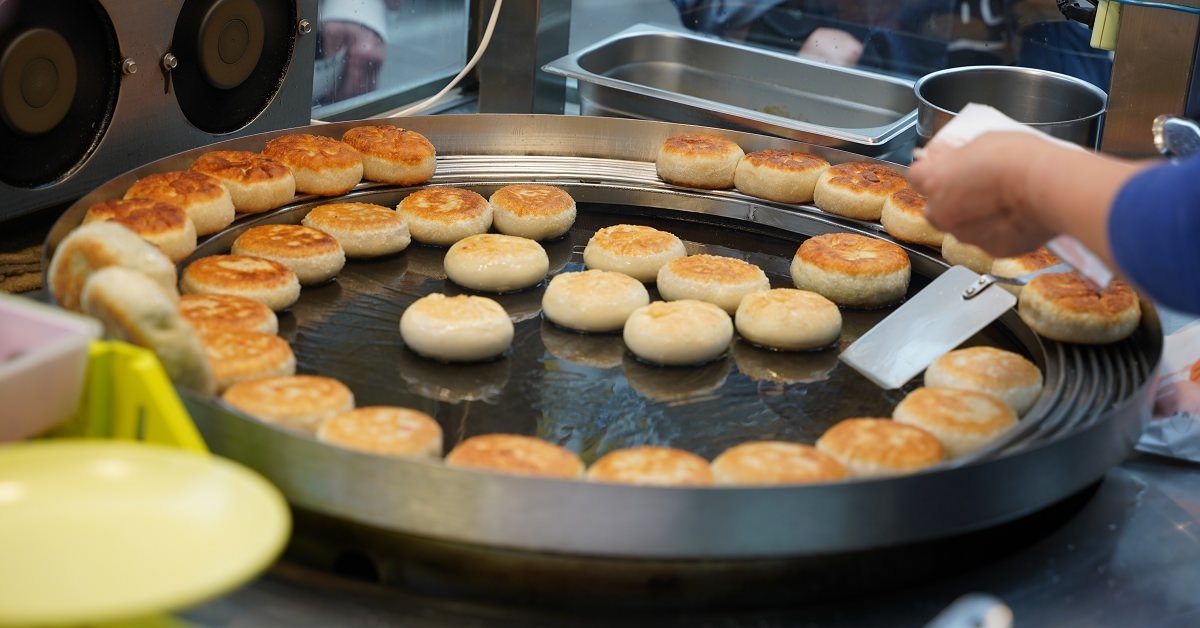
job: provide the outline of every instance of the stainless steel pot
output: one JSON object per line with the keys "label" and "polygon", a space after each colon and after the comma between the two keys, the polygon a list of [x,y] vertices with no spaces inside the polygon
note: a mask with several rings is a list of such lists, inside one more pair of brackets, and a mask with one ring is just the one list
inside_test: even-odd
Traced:
{"label": "stainless steel pot", "polygon": [[919,79],[914,86],[917,102],[917,133],[921,144],[929,139],[967,104],[973,102],[992,106],[1014,119],[1061,139],[1088,147],[1096,147],[1107,98],[1105,92],[1088,82],[1066,75],[1042,70],[1010,66],[965,66],[934,72]]}

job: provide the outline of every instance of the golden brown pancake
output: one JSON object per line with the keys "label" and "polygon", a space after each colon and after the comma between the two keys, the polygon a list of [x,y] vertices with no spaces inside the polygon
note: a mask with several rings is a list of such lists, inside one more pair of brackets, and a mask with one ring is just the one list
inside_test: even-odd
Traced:
{"label": "golden brown pancake", "polygon": [[486,233],[468,236],[452,245],[446,253],[443,264],[448,278],[458,285],[475,290],[500,293],[524,289],[536,285],[544,279],[549,269],[549,258],[542,246],[532,239],[501,234]]}
{"label": "golden brown pancake", "polygon": [[211,151],[201,156],[190,166],[190,170],[209,175],[220,180],[230,192],[235,209],[240,212],[251,213],[262,213],[279,207],[291,201],[295,194],[296,184],[292,171],[288,166],[259,154],[247,151]]}
{"label": "golden brown pancake", "polygon": [[406,346],[422,356],[446,362],[468,362],[485,360],[498,356],[510,347],[514,334],[514,327],[509,315],[499,303],[486,297],[469,295],[446,296],[440,293],[432,293],[413,302],[404,311],[399,322],[399,329]]}
{"label": "golden brown pancake", "polygon": [[1195,383],[1200,384],[1200,360],[1197,360],[1192,366],[1189,373],[1189,380]]}
{"label": "golden brown pancake", "polygon": [[295,273],[287,266],[274,261],[256,257],[240,255],[216,255],[202,258],[191,263],[185,270],[180,286],[186,293],[229,294],[250,298],[260,302],[275,311],[286,309],[299,298],[300,285]]}
{"label": "golden brown pancake", "polygon": [[591,238],[585,248],[584,261],[588,268],[624,273],[644,283],[656,281],[658,273],[662,266],[672,259],[685,257],[686,250],[681,240],[673,234],[642,225],[619,224],[599,229]]}
{"label": "golden brown pancake", "polygon": [[112,199],[90,206],[86,213],[82,223],[106,221],[116,222],[129,228],[142,238],[158,247],[174,262],[179,262],[192,253],[196,247],[197,233],[194,225],[183,209],[173,204],[147,199]]}
{"label": "golden brown pancake", "polygon": [[149,175],[139,180],[126,191],[124,199],[142,198],[165,202],[183,208],[194,224],[197,234],[202,236],[217,232],[232,223],[235,217],[235,210],[230,192],[217,178],[197,171],[170,171]]}
{"label": "golden brown pancake", "polygon": [[1043,377],[1037,366],[1021,355],[993,347],[979,346],[952,351],[936,359],[926,370],[924,378],[925,386],[973,390],[997,397],[1012,407],[1018,415],[1022,415],[1031,408],[1040,394],[1043,386]]}
{"label": "golden brown pancake", "polygon": [[47,284],[57,303],[65,309],[79,311],[80,295],[85,283],[92,273],[109,266],[119,266],[136,270],[153,279],[173,303],[179,298],[176,286],[176,267],[161,250],[139,237],[126,226],[112,222],[99,222],[80,226],[69,233],[55,250],[47,274]]}
{"label": "golden brown pancake", "polygon": [[944,449],[938,439],[923,429],[884,418],[852,418],[843,420],[827,430],[815,443],[818,449],[836,459],[855,477],[874,477],[900,474],[915,471],[942,461],[945,457]]}
{"label": "golden brown pancake", "polygon": [[492,223],[493,209],[486,199],[474,191],[451,187],[435,186],[414,191],[398,203],[397,210],[407,218],[412,238],[419,242],[443,246],[448,246],[467,236],[487,232]]}
{"label": "golden brown pancake", "polygon": [[335,238],[319,230],[300,225],[284,224],[254,226],[242,233],[234,242],[231,249],[231,254],[253,256],[278,262],[293,269],[302,285],[318,284],[333,278],[345,264],[345,256],[341,246]]}
{"label": "golden brown pancake", "polygon": [[440,424],[426,413],[409,408],[382,406],[371,406],[352,410],[327,419],[320,424],[317,431],[318,440],[348,448],[377,454],[397,456],[423,456],[439,458],[442,452],[443,433]]}
{"label": "golden brown pancake", "polygon": [[994,396],[972,390],[930,387],[922,387],[908,394],[894,409],[893,416],[895,421],[919,427],[934,435],[942,444],[948,457],[958,457],[973,451],[997,438],[1017,422],[1017,415],[1009,405]]}
{"label": "golden brown pancake", "polygon": [[574,199],[565,191],[553,186],[537,184],[515,184],[501,187],[488,198],[494,210],[493,223],[500,233],[538,240],[552,239],[566,233],[573,224],[576,216],[576,205]]}
{"label": "golden brown pancake", "polygon": [[215,389],[213,374],[197,334],[180,316],[175,301],[164,292],[156,282],[136,270],[117,266],[107,266],[91,274],[83,288],[80,308],[83,313],[100,321],[107,337],[131,343],[152,350],[174,384],[203,395],[211,395]]}
{"label": "golden brown pancake", "polygon": [[290,168],[295,178],[297,192],[329,196],[344,194],[352,189],[362,180],[363,164],[360,153],[348,144],[325,136],[306,134],[290,134],[271,139],[264,148],[263,154],[282,163]]}
{"label": "golden brown pancake", "polygon": [[354,408],[354,396],[350,389],[338,380],[328,377],[309,375],[292,375],[279,377],[267,377],[245,381],[230,387],[223,393],[222,398],[225,402],[249,415],[264,421],[311,433],[325,420]]}
{"label": "golden brown pancake", "polygon": [[712,469],[718,485],[734,485],[806,484],[838,481],[846,478],[848,472],[837,460],[811,446],[798,443],[775,441],[751,441],[729,448],[712,461]]}
{"label": "golden brown pancake", "polygon": [[[1062,261],[1046,248],[1042,247],[1028,253],[1016,257],[998,258],[994,259],[990,269],[990,273],[1001,277],[1016,277],[1058,264]],[[1022,287],[1005,284],[998,284],[1014,294],[1019,296]]]}
{"label": "golden brown pancake", "polygon": [[488,434],[468,438],[457,445],[445,459],[446,465],[489,470],[512,474],[564,478],[580,478],[583,474],[584,466],[579,457],[570,451],[557,445],[533,437],[511,434]]}
{"label": "golden brown pancake", "polygon": [[278,322],[276,314],[261,302],[241,296],[222,294],[186,294],[180,298],[179,309],[185,320],[199,333],[239,330],[273,334],[278,332]]}
{"label": "golden brown pancake", "polygon": [[224,330],[200,334],[200,339],[216,380],[217,391],[221,392],[238,383],[258,378],[293,375],[296,367],[295,357],[288,343],[276,335],[253,331],[235,330]]}
{"label": "golden brown pancake", "polygon": [[1041,247],[1033,251],[1016,257],[994,259],[992,267],[992,274],[1007,273],[1000,276],[1014,277],[1058,264],[1062,261],[1045,247]]}
{"label": "golden brown pancake", "polygon": [[404,216],[390,208],[368,203],[349,202],[323,204],[312,209],[302,221],[302,225],[327,233],[338,241],[347,257],[371,257],[397,253],[407,248],[411,241],[407,220]]}
{"label": "golden brown pancake", "polygon": [[827,160],[812,154],[780,149],[768,149],[747,153],[737,166],[734,179],[735,186],[739,191],[752,196],[785,203],[807,203],[812,201],[816,183],[822,172],[831,167]]}
{"label": "golden brown pancake", "polygon": [[706,363],[720,357],[727,349],[732,339],[733,325],[729,315],[720,307],[708,302],[689,299],[668,302],[657,301],[633,311],[628,318],[623,329],[623,338],[632,353],[645,361],[662,365],[690,365]]}
{"label": "golden brown pancake", "polygon": [[702,486],[713,484],[713,476],[708,461],[692,453],[668,447],[643,446],[609,452],[596,461],[587,471],[587,479],[592,481],[640,485],[667,486]]}
{"label": "golden brown pancake", "polygon": [[911,266],[906,252],[899,245],[865,236],[846,233],[833,233],[810,237],[799,247],[791,265],[791,274],[796,287],[815,292],[842,306],[861,307],[878,307],[897,302],[906,294],[911,271]]}
{"label": "golden brown pancake", "polygon": [[436,152],[432,143],[423,135],[417,132],[390,125],[360,126],[347,130],[342,137],[342,141],[360,152],[363,165],[363,177],[369,180],[408,186],[420,184],[430,179],[436,170]]}
{"label": "golden brown pancake", "polygon": [[1018,312],[1023,321],[1040,335],[1058,341],[1085,344],[1105,344],[1119,341],[1131,335],[1139,326],[1141,315],[1140,303],[1137,295],[1128,284],[1120,280],[1113,280],[1104,291],[1096,291],[1075,273],[1051,273],[1035,277],[1021,292],[1018,304]]}
{"label": "golden brown pancake", "polygon": [[587,332],[603,332],[620,330],[633,311],[649,304],[649,294],[642,283],[622,273],[594,269],[580,272],[561,273],[553,277],[543,293],[542,308],[547,319],[558,325]]}
{"label": "golden brown pancake", "polygon": [[757,345],[788,351],[812,350],[829,347],[837,341],[841,331],[842,317],[836,304],[817,293],[803,290],[780,288],[748,294],[741,302],[736,311],[735,322],[736,328],[742,337]]}
{"label": "golden brown pancake", "polygon": [[674,259],[662,266],[657,277],[657,287],[663,299],[669,301],[685,299],[695,299],[713,303],[731,315],[735,313],[743,298],[749,294],[768,290],[770,286],[769,280],[761,269],[753,264],[738,259],[715,255],[699,254]]}
{"label": "golden brown pancake", "polygon": [[952,265],[961,265],[979,274],[989,273],[995,259],[981,248],[977,246],[961,242],[951,232],[944,235],[941,253],[946,262]]}
{"label": "golden brown pancake", "polygon": [[882,207],[880,221],[887,232],[899,240],[938,248],[942,246],[945,234],[931,226],[925,216],[926,198],[911,188],[905,188],[888,196]]}
{"label": "golden brown pancake", "polygon": [[837,215],[864,220],[880,220],[884,202],[890,195],[909,186],[905,178],[886,166],[868,162],[849,162],[832,166],[820,176],[814,192],[814,202],[818,208]]}
{"label": "golden brown pancake", "polygon": [[736,168],[745,152],[734,142],[719,136],[703,134],[684,134],[666,139],[661,146],[656,159],[657,175],[668,183],[706,189],[725,189],[733,187]]}

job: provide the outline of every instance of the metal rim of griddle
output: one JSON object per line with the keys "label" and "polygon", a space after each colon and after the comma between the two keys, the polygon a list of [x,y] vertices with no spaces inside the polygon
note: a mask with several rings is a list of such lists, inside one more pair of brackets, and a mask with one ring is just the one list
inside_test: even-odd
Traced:
{"label": "metal rim of griddle", "polygon": [[[280,486],[298,507],[386,530],[454,542],[536,552],[629,559],[735,560],[859,551],[948,536],[1006,522],[1048,506],[1092,483],[1129,453],[1149,410],[1151,373],[1161,353],[1161,332],[1151,307],[1134,339],[1106,347],[1086,347],[1046,342],[1038,358],[1047,378],[1046,391],[1029,415],[1028,432],[991,457],[958,467],[950,465],[904,477],[812,486],[682,489],[621,486],[491,474],[422,461],[379,457],[333,448],[240,415],[218,402],[187,397],[186,403],[213,450],[256,469]],[[620,119],[543,116],[472,115],[404,119],[400,125],[426,134],[439,150],[439,167],[432,184],[482,186],[532,180],[563,185],[582,202],[608,200],[731,217],[807,234],[847,229],[885,238],[879,225],[831,217],[815,209],[764,202],[732,191],[700,192],[669,187],[655,177],[651,155],[665,137],[703,129],[732,138],[747,151],[773,147],[806,149],[838,162],[862,157],[776,138],[682,125]],[[58,223],[47,242],[47,256],[93,202],[120,194],[137,176],[183,167],[206,149],[255,149],[278,132],[223,142],[155,162],[119,177],[76,203]],[[308,206],[328,199],[302,198],[278,213],[244,219],[209,242],[219,248],[247,226],[266,221],[296,221]],[[934,276],[945,266],[927,249],[907,246],[916,272]],[[1030,344],[1039,341],[1009,312],[1001,321]],[[337,136],[358,122],[308,128],[309,132]],[[365,197],[391,188],[365,183],[348,196]]]}

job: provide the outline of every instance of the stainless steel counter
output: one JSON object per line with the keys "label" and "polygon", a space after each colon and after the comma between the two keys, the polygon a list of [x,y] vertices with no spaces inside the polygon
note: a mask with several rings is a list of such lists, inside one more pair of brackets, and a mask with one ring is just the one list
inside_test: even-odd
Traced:
{"label": "stainless steel counter", "polygon": [[1043,522],[1016,528],[988,541],[1016,545],[1016,549],[934,582],[890,592],[816,606],[738,611],[697,609],[605,615],[601,609],[567,611],[484,604],[426,596],[320,572],[285,561],[247,587],[182,615],[194,624],[219,626],[396,625],[415,627],[599,626],[605,625],[673,627],[796,626],[922,626],[957,597],[968,592],[988,592],[1011,606],[1018,626],[1196,626],[1200,620],[1200,467],[1142,455],[1112,470],[1077,510],[1068,507],[1057,526],[1047,530]]}

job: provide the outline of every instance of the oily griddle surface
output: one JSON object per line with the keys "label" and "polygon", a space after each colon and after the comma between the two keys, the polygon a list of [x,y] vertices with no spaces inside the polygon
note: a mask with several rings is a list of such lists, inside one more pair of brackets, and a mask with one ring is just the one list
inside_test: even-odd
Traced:
{"label": "oily griddle surface", "polygon": [[[467,291],[445,278],[441,268],[445,249],[415,244],[396,256],[371,260],[350,260],[335,281],[303,290],[299,303],[280,317],[280,335],[291,343],[298,359],[298,371],[338,378],[353,390],[358,406],[397,405],[419,408],[436,417],[445,431],[447,452],[462,440],[475,435],[502,432],[537,436],[578,452],[588,463],[612,450],[641,445],[675,446],[711,459],[726,448],[748,440],[771,439],[812,443],[829,427],[843,418],[862,416],[886,417],[917,381],[898,391],[883,391],[837,359],[837,353],[892,310],[842,310],[843,330],[837,348],[801,353],[778,352],[757,348],[736,336],[730,351],[716,362],[692,367],[657,367],[639,362],[625,349],[620,334],[581,334],[557,327],[541,317],[540,302],[546,281],[526,291],[490,296],[500,302],[515,320],[515,337],[511,348],[500,360],[471,364],[445,364],[423,358],[404,347],[397,325],[403,310],[415,300],[430,293],[460,294]],[[793,287],[789,272],[790,260],[804,236],[700,214],[631,207],[581,204],[576,224],[563,238],[543,243],[550,257],[550,274],[583,270],[582,250],[596,229],[619,223],[643,224],[672,232],[684,240],[690,255],[701,252],[741,258],[762,267],[775,287]],[[972,341],[1022,352],[1022,348],[1001,326],[992,325]],[[910,296],[928,281],[914,276]],[[650,285],[652,301],[660,298]]]}

